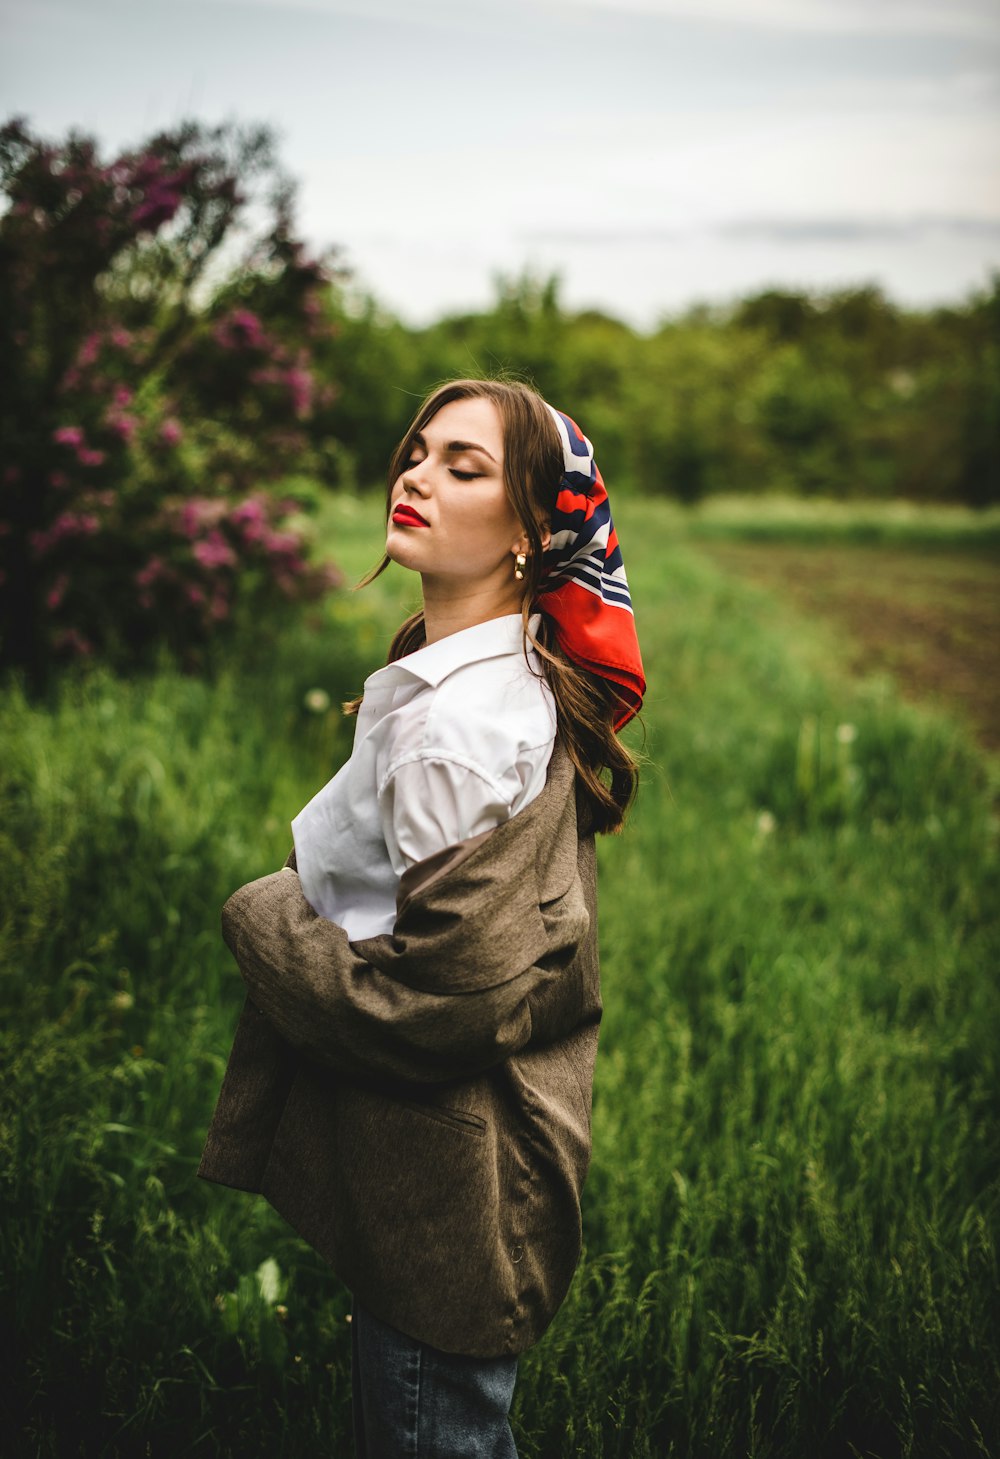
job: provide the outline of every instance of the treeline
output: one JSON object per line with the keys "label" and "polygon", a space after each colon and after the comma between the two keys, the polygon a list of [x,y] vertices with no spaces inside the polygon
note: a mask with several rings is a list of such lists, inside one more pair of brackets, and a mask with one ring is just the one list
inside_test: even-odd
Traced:
{"label": "treeline", "polygon": [[411,329],[357,289],[333,255],[311,256],[295,229],[294,196],[267,129],[183,123],[111,158],[77,132],[52,143],[15,118],[0,129],[0,662],[40,685],[57,662],[99,656],[124,666],[148,660],[167,646],[192,668],[242,623],[274,622],[289,603],[321,595],[337,582],[336,567],[315,561],[307,517],[328,490],[375,487],[418,399],[444,378],[505,372],[530,381],[582,424],[613,486],[695,502],[714,493],[786,492],[845,499],[902,497],[983,505],[1000,500],[1000,277],[961,307],[903,311],[870,286],[821,296],[769,291],[725,309],[700,306],[646,334],[598,311],[572,312],[562,305],[556,278],[500,280],[491,308]]}
{"label": "treeline", "polygon": [[528,379],[581,423],[617,484],[693,502],[715,493],[776,491],[844,499],[896,497],[984,505],[1000,500],[1000,272],[988,288],[958,306],[921,311],[901,309],[873,286],[823,293],[765,291],[726,308],[700,305],[644,334],[599,311],[571,312],[560,302],[558,278],[500,280],[490,310],[448,317],[423,329],[408,328],[373,301],[340,284],[327,296],[332,326],[316,361],[337,390],[325,423],[336,443],[342,476],[363,487],[383,477],[388,450],[429,386],[452,375],[509,372]]}

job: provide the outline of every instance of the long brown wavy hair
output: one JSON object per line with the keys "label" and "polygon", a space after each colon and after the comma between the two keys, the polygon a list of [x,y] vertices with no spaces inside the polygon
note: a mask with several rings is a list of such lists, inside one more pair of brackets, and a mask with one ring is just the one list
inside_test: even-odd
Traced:
{"label": "long brown wavy hair", "polygon": [[[390,512],[392,491],[413,449],[413,439],[443,406],[458,399],[483,398],[493,402],[501,417],[504,445],[503,477],[509,500],[531,544],[524,571],[522,609],[525,645],[534,647],[556,702],[558,733],[578,773],[594,832],[618,832],[637,788],[638,764],[613,730],[620,705],[608,682],[572,662],[559,647],[552,620],[541,610],[541,626],[536,638],[528,626],[542,579],[543,535],[549,527],[563,469],[563,454],[555,424],[541,397],[530,387],[518,381],[460,379],[438,387],[421,404],[388,465],[386,515]],[[392,640],[386,662],[390,663],[420,648],[425,642],[424,615],[420,610],[404,621]],[[362,586],[375,579],[390,563],[388,555],[362,579]],[[362,700],[357,699],[344,706],[347,713],[356,713]]]}

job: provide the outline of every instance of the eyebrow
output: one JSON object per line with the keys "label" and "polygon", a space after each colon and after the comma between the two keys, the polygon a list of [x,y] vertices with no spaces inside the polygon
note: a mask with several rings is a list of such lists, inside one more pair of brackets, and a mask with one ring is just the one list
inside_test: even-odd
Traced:
{"label": "eyebrow", "polygon": [[[455,454],[470,450],[479,452],[495,463],[495,458],[482,446],[476,443],[465,441],[456,440],[448,443],[444,448],[446,453]],[[421,433],[417,432],[413,438],[414,443],[426,450],[426,443]]]}

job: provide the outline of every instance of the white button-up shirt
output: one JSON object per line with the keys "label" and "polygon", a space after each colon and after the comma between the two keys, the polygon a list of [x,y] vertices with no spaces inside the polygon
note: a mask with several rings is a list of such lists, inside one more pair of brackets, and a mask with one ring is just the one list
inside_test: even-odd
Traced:
{"label": "white button-up shirt", "polygon": [[[365,682],[351,758],[292,822],[297,867],[304,895],[316,912],[344,927],[352,941],[393,930],[398,882],[407,867],[468,837],[494,828],[526,806],[542,790],[555,738],[556,715],[553,697],[533,649],[524,657],[521,615],[509,615],[451,634],[373,673]],[[531,630],[536,635],[540,618],[531,618]]]}

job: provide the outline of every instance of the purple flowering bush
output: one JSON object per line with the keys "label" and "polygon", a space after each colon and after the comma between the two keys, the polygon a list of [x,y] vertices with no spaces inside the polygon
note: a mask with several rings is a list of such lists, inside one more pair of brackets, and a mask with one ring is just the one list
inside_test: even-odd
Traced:
{"label": "purple flowering bush", "polygon": [[[165,643],[194,664],[207,641],[280,604],[320,595],[340,581],[334,565],[313,562],[303,514],[307,499],[280,489],[283,477],[324,474],[328,447],[315,426],[334,394],[313,369],[313,349],[325,333],[321,295],[332,276],[330,262],[309,258],[293,234],[290,188],[277,169],[268,132],[184,125],[110,161],[102,161],[92,140],[75,134],[59,144],[44,143],[16,119],[0,129],[0,172],[6,203],[0,227],[0,666],[21,668],[38,683],[59,660],[97,654],[128,666]],[[246,223],[251,206],[266,222],[254,232]]]}

